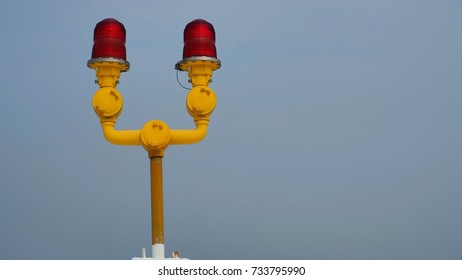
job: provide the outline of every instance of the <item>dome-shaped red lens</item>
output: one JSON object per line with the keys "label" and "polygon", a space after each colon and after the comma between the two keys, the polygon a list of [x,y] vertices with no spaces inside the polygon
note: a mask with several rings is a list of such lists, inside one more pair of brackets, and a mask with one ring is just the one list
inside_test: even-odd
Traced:
{"label": "dome-shaped red lens", "polygon": [[216,48],[215,43],[215,31],[212,24],[204,20],[200,19],[197,19],[186,25],[184,32],[184,38],[183,59],[186,58],[196,56],[205,56],[210,57],[217,58]]}
{"label": "dome-shaped red lens", "polygon": [[114,58],[126,60],[126,50],[125,46],[126,36],[126,31],[123,24],[112,18],[108,18],[101,21],[95,26],[94,33],[94,43],[92,51],[92,58]]}

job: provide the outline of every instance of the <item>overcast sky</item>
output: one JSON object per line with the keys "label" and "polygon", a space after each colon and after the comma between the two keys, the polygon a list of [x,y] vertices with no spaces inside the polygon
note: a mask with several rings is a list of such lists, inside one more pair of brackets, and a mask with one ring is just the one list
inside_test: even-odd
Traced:
{"label": "overcast sky", "polygon": [[[162,119],[173,129],[193,128],[194,124],[185,108],[186,91],[176,82],[174,64],[181,59],[184,26],[199,17],[212,23],[216,31],[218,57],[223,67],[214,73],[212,86],[219,100],[206,139],[199,144],[168,147],[164,160],[164,194],[166,255],[178,249],[181,256],[193,259],[462,259],[462,1],[427,1],[123,1],[40,1],[0,0],[0,259],[128,259],[140,255],[141,248],[151,246],[149,160],[143,148],[117,146],[107,143],[91,105],[92,95],[97,89],[94,70],[88,69],[85,62],[90,59],[94,26],[102,19],[112,17],[122,22],[127,30],[127,58],[131,64],[130,71],[122,74],[118,88],[124,97],[124,110],[117,123],[118,129],[139,129],[149,120]],[[180,73],[180,81],[187,83],[186,73]]]}

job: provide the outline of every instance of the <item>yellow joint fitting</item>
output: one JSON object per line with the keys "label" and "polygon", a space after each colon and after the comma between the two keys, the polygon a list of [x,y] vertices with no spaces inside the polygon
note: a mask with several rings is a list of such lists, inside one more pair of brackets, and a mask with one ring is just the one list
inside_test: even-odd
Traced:
{"label": "yellow joint fitting", "polygon": [[208,119],[215,108],[216,104],[216,96],[212,89],[206,86],[196,86],[191,89],[188,94],[186,99],[186,103],[188,112],[194,119],[201,118],[206,118]]}
{"label": "yellow joint fitting", "polygon": [[204,139],[207,133],[209,119],[201,119],[199,120],[195,120],[196,125],[196,129],[186,130],[171,130],[171,137],[169,144],[174,145],[179,145],[192,144],[197,143]]}
{"label": "yellow joint fitting", "polygon": [[112,144],[119,145],[142,145],[142,143],[140,135],[141,131],[139,130],[117,130],[114,128],[115,124],[115,121],[109,121],[101,120],[101,124],[104,136],[108,142]]}
{"label": "yellow joint fitting", "polygon": [[121,72],[128,70],[127,65],[122,63],[103,61],[95,62],[88,65],[91,69],[96,69],[97,82],[100,87],[117,87],[119,77]]}
{"label": "yellow joint fitting", "polygon": [[107,120],[111,120],[115,121],[115,119],[122,113],[123,99],[121,93],[114,87],[103,87],[96,91],[93,97],[92,103],[95,113],[102,119]]}
{"label": "yellow joint fitting", "polygon": [[170,141],[171,134],[170,129],[166,123],[162,121],[158,120],[151,120],[144,125],[141,131],[141,139],[144,147],[149,153],[156,151],[162,151],[166,149]]}
{"label": "yellow joint fitting", "polygon": [[203,60],[197,60],[195,61],[189,61],[185,62],[182,66],[183,69],[187,69],[191,84],[195,87],[196,86],[206,86],[210,83],[212,75],[213,70],[218,69],[213,61]]}

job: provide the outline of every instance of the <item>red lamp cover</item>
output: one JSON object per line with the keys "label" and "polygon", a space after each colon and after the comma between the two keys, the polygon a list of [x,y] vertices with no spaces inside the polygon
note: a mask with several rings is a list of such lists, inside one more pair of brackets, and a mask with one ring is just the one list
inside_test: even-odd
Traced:
{"label": "red lamp cover", "polygon": [[97,58],[113,58],[126,60],[126,50],[125,46],[126,36],[126,31],[124,25],[115,19],[111,18],[108,18],[101,21],[95,26],[94,33],[94,42],[92,52],[92,59]]}
{"label": "red lamp cover", "polygon": [[197,56],[203,56],[217,58],[217,55],[215,43],[215,31],[213,25],[206,21],[202,19],[197,19],[187,24],[184,30],[184,38],[183,59],[190,57]]}

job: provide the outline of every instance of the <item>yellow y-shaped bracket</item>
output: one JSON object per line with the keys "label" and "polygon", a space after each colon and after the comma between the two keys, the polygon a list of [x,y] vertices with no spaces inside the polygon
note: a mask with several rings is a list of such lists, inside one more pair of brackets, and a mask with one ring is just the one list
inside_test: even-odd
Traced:
{"label": "yellow y-shaped bracket", "polygon": [[196,143],[200,141],[206,136],[209,119],[216,105],[216,97],[212,89],[208,87],[212,74],[213,64],[209,61],[192,61],[188,63],[188,73],[193,87],[187,95],[186,103],[187,111],[193,118],[196,125],[196,129],[186,130],[170,130],[167,124],[159,120],[152,120],[147,122],[141,130],[116,130],[115,125],[117,117],[121,115],[123,104],[122,96],[116,88],[120,74],[123,69],[124,65],[111,62],[97,62],[92,65],[96,70],[97,82],[101,88],[94,94],[93,101],[93,107],[100,120],[104,135],[108,142],[119,145],[142,145],[148,152],[150,157],[157,156],[163,156],[164,151],[169,145],[190,144]]}

